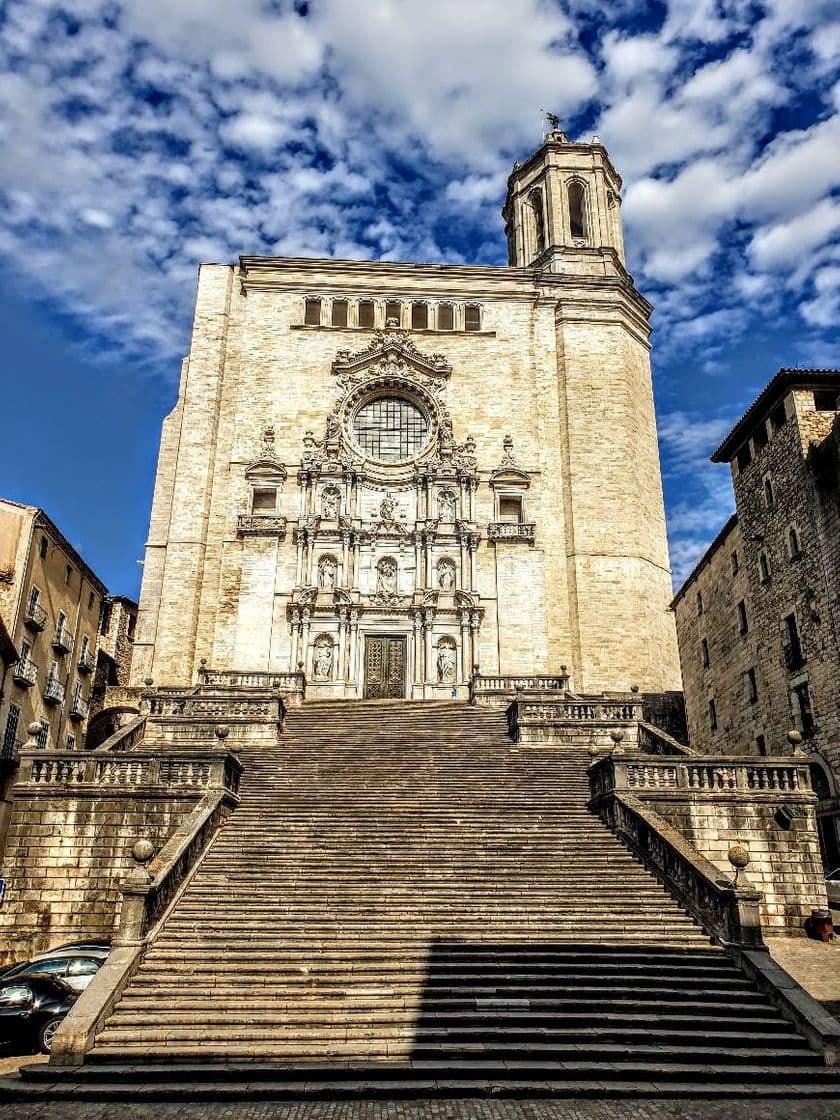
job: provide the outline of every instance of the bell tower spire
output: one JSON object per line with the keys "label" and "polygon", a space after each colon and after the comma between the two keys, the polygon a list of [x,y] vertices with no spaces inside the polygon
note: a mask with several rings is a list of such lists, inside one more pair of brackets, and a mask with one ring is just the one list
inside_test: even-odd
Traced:
{"label": "bell tower spire", "polygon": [[570,142],[565,132],[556,127],[557,117],[546,113],[550,126],[541,147],[523,164],[516,163],[509,178],[506,200],[503,210],[510,265],[518,267],[538,266],[549,271],[569,271],[569,261],[581,250],[613,249],[624,266],[624,252],[620,212],[621,180],[598,137],[593,136],[591,142]]}

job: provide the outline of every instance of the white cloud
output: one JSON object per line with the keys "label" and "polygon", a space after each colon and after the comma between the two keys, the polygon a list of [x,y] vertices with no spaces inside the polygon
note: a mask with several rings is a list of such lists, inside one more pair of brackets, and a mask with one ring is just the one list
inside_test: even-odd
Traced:
{"label": "white cloud", "polygon": [[823,245],[840,230],[840,202],[834,199],[823,199],[809,210],[788,221],[760,229],[753,238],[749,250],[752,263],[759,268],[772,269],[792,265]]}

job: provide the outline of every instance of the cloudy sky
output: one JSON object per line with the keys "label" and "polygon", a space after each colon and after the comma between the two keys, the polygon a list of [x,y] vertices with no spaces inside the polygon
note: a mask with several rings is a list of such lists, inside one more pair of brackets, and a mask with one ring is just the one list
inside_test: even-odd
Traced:
{"label": "cloudy sky", "polygon": [[180,355],[186,350],[197,261],[233,261],[240,252],[504,264],[500,207],[510,163],[528,155],[541,140],[539,108],[553,109],[574,138],[599,133],[625,180],[624,214],[629,270],[656,308],[654,368],[674,569],[682,577],[731,511],[728,471],[706,461],[716,443],[779,365],[838,365],[834,347],[840,299],[840,10],[835,0],[376,0],[16,0],[0,3],[0,315],[5,345],[0,493],[46,507],[115,592],[137,593],[160,420],[173,402]]}

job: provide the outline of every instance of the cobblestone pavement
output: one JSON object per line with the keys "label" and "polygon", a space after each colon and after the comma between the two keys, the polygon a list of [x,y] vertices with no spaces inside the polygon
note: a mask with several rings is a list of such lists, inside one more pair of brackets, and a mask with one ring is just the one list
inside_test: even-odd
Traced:
{"label": "cobblestone pavement", "polygon": [[86,1101],[0,1105],[0,1119],[5,1120],[732,1120],[735,1113],[738,1120],[840,1120],[840,1103],[801,1099],[758,1102],[740,1101],[632,1101],[531,1101],[503,1102],[494,1101],[380,1102],[336,1102],[213,1104],[166,1104],[154,1102],[133,1105],[123,1102],[103,1104]]}

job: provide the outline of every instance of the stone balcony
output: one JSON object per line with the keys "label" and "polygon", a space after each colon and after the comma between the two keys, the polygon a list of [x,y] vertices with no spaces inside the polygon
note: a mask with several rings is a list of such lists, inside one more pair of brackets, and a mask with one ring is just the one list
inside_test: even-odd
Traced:
{"label": "stone balcony", "polygon": [[46,610],[37,603],[29,605],[26,611],[24,622],[28,629],[37,632],[43,631],[46,625],[48,616]]}
{"label": "stone balcony", "polygon": [[80,695],[75,695],[72,700],[69,715],[72,720],[77,721],[83,720],[87,717],[89,709],[89,701],[84,697]]}
{"label": "stone balcony", "polygon": [[50,676],[46,681],[43,694],[45,702],[52,704],[60,704],[64,702],[66,688],[65,684],[56,677]]}
{"label": "stone balcony", "polygon": [[488,524],[487,535],[489,541],[501,541],[522,542],[530,544],[535,543],[535,524],[520,522],[492,522]]}
{"label": "stone balcony", "polygon": [[237,518],[237,536],[275,536],[282,539],[286,535],[287,521],[285,516],[269,514],[239,514]]}
{"label": "stone balcony", "polygon": [[78,666],[78,670],[80,674],[90,675],[94,670],[96,666],[96,661],[94,656],[90,649],[85,649],[79,657]]}
{"label": "stone balcony", "polygon": [[52,646],[55,651],[60,654],[67,654],[72,652],[74,643],[72,634],[67,626],[61,624],[56,630],[52,640]]}

